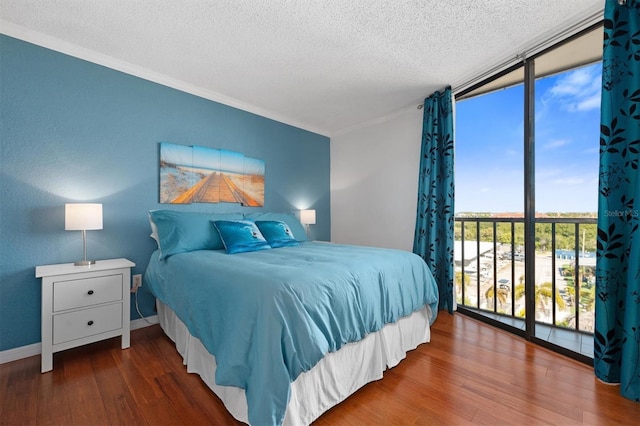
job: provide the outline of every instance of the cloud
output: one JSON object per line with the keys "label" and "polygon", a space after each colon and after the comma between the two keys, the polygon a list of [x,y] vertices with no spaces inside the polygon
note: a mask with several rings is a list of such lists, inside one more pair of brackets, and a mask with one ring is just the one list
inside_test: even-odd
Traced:
{"label": "cloud", "polygon": [[542,144],[541,148],[546,150],[550,150],[558,148],[566,145],[570,143],[568,140],[562,139],[555,139],[543,144]]}
{"label": "cloud", "polygon": [[563,170],[559,169],[549,168],[536,168],[536,178],[539,179],[549,178],[555,176],[561,175],[563,171]]}
{"label": "cloud", "polygon": [[577,111],[585,111],[593,109],[599,109],[601,102],[601,95],[599,90],[598,93],[593,95],[588,98],[583,100],[575,105]]}
{"label": "cloud", "polygon": [[581,185],[585,183],[585,179],[578,177],[566,177],[568,178],[555,179],[553,182],[554,184],[570,186],[579,185]]}
{"label": "cloud", "polygon": [[601,63],[591,65],[576,69],[567,73],[558,79],[554,86],[548,91],[547,96],[557,99],[568,112],[586,111],[600,108],[601,90]]}

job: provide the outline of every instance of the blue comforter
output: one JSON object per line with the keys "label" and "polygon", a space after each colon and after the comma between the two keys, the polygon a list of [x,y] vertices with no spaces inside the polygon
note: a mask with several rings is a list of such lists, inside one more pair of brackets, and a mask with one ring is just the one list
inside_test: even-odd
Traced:
{"label": "blue comforter", "polygon": [[310,370],[326,353],[338,350],[347,343],[357,341],[366,336],[426,305],[430,306],[434,321],[437,311],[438,293],[432,274],[421,257],[404,251],[324,243],[304,242],[300,246],[229,255],[222,251],[204,250],[177,254],[160,261],[157,252],[152,255],[145,277],[145,282],[156,297],[171,308],[216,359],[216,384],[246,389],[249,423],[257,425],[282,423],[289,398],[290,384],[300,373]]}

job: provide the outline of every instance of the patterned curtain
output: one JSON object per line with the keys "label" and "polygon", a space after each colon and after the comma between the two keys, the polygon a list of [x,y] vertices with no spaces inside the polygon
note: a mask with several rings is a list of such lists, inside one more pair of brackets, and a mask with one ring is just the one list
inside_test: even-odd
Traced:
{"label": "patterned curtain", "polygon": [[640,0],[607,0],[605,6],[601,117],[600,162],[597,252],[594,351],[595,375],[607,383],[620,383],[620,392],[625,397],[636,401],[640,400],[640,176],[638,168],[640,164]]}
{"label": "patterned curtain", "polygon": [[451,88],[447,87],[442,93],[437,92],[425,99],[424,106],[417,212],[413,251],[423,258],[433,273],[439,288],[439,310],[445,309],[453,313],[454,256],[454,142],[452,96]]}

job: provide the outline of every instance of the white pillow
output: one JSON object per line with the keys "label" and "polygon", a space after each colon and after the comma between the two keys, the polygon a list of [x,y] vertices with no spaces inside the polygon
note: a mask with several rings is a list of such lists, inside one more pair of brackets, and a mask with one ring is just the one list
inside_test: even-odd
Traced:
{"label": "white pillow", "polygon": [[152,231],[150,237],[155,240],[156,243],[158,248],[160,248],[159,242],[159,238],[157,226],[153,220],[153,219],[150,213],[149,215],[148,213],[151,230]]}

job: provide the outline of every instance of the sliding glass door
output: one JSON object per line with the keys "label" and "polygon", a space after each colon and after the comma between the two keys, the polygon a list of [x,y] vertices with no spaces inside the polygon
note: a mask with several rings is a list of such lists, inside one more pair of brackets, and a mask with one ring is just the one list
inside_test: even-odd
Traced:
{"label": "sliding glass door", "polygon": [[[548,50],[511,68],[456,97],[456,243],[455,248],[457,300],[461,310],[507,328],[530,339],[556,342],[559,330],[587,334],[593,331],[593,273],[595,266],[595,230],[597,203],[599,120],[602,27],[595,27],[553,49]],[[569,349],[588,355],[590,349],[578,343]]]}

